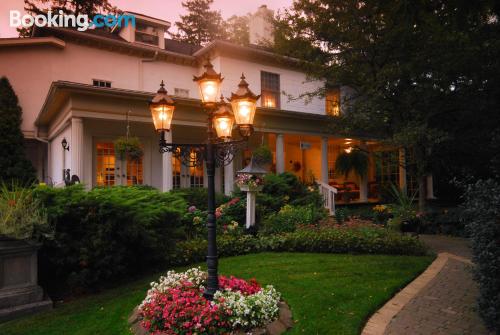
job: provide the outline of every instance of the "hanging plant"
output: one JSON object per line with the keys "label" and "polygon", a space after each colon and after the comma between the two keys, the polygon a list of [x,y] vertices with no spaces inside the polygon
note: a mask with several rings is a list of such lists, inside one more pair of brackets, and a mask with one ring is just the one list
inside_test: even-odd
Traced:
{"label": "hanging plant", "polygon": [[342,151],[337,158],[335,164],[335,168],[337,173],[344,174],[347,179],[348,174],[352,171],[359,176],[362,177],[366,175],[368,171],[368,157],[367,153],[359,149],[353,149],[349,152]]}
{"label": "hanging plant", "polygon": [[114,141],[114,147],[117,154],[120,160],[124,160],[128,157],[130,159],[134,161],[138,161],[142,158],[144,154],[143,150],[142,145],[137,137],[121,137]]}
{"label": "hanging plant", "polygon": [[264,145],[261,145],[261,146],[253,150],[252,155],[255,163],[256,163],[261,166],[265,166],[273,163],[273,158],[272,153],[268,146]]}

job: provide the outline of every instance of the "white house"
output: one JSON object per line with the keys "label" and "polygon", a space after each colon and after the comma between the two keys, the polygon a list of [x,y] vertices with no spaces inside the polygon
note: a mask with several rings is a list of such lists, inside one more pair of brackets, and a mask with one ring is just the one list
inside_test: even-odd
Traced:
{"label": "white house", "polygon": [[[63,184],[63,169],[68,169],[89,187],[100,186],[144,184],[151,185],[165,191],[180,187],[203,187],[206,182],[203,168],[185,168],[170,153],[159,154],[158,137],[153,126],[148,104],[164,79],[167,91],[177,100],[170,140],[183,143],[201,142],[205,135],[205,116],[201,110],[198,89],[192,78],[201,73],[204,60],[208,57],[224,78],[222,92],[227,97],[236,90],[242,71],[253,92],[262,95],[255,117],[255,133],[250,140],[249,147],[228,166],[217,170],[216,184],[217,190],[229,193],[233,188],[234,173],[243,166],[251,154],[251,149],[265,142],[272,150],[274,158],[273,169],[277,172],[290,171],[304,180],[312,176],[324,183],[347,189],[355,201],[377,201],[380,182],[391,181],[410,188],[413,183],[399,163],[402,157],[397,151],[385,149],[376,141],[358,138],[343,138],[330,133],[328,125],[332,118],[327,115],[341,113],[340,89],[333,90],[324,98],[315,98],[308,102],[288,99],[287,95],[295,96],[322,86],[321,81],[311,82],[296,68],[294,60],[271,53],[259,45],[244,47],[216,40],[203,48],[163,38],[170,25],[167,21],[134,13],[137,27],[116,28],[111,31],[96,29],[81,32],[66,28],[35,28],[33,38],[0,38],[0,76],[6,76],[11,82],[23,109],[22,130],[26,138],[29,156],[37,169],[39,179],[58,185]],[[355,175],[344,176],[335,174],[334,164],[338,153],[355,145],[364,146],[369,152],[384,151],[377,160],[371,155],[368,177],[362,178]],[[140,162],[120,161],[115,155],[113,141],[126,133],[128,115],[131,135],[139,137],[144,147],[144,157]],[[252,43],[270,39],[271,29],[261,24],[268,10],[261,6],[250,23]],[[61,144],[65,138],[70,150],[64,150]]]}

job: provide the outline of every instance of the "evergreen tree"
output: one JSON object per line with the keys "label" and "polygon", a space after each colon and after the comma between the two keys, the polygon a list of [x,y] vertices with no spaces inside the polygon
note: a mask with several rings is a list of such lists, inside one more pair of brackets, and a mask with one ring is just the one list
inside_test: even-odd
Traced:
{"label": "evergreen tree", "polygon": [[182,2],[182,6],[187,9],[188,14],[180,16],[181,21],[174,22],[179,31],[175,34],[171,34],[173,39],[197,45],[203,45],[217,39],[221,39],[223,40],[227,38],[227,33],[225,29],[225,24],[219,11],[210,10],[210,7],[214,0],[189,0]]}
{"label": "evergreen tree", "polygon": [[350,88],[351,94],[342,101],[344,114],[333,122],[337,131],[351,132],[361,129],[386,140],[396,147],[405,149],[411,159],[407,167],[414,172],[419,181],[420,196],[419,203],[422,211],[425,199],[425,177],[435,169],[435,164],[447,155],[445,165],[452,166],[457,157],[465,152],[463,144],[468,148],[469,165],[491,165],[483,160],[479,163],[475,158],[483,148],[476,146],[480,142],[491,148],[486,132],[499,127],[500,68],[499,17],[495,1],[435,0],[409,0],[397,1],[357,0],[319,1],[295,0],[292,8],[284,12],[278,20],[276,35],[276,50],[281,53],[303,59],[303,68],[312,78],[326,80],[326,87],[313,92],[306,92],[303,96],[324,95],[328,86],[341,84]]}
{"label": "evergreen tree", "polygon": [[13,181],[17,181],[24,185],[35,181],[35,169],[25,154],[24,137],[20,128],[22,119],[22,110],[18,103],[18,99],[6,76],[0,79],[0,177],[0,181],[9,184]]}
{"label": "evergreen tree", "polygon": [[[27,14],[36,15],[44,15],[49,9],[53,12],[57,12],[61,11],[67,15],[71,14],[76,16],[81,14],[84,15],[88,15],[90,21],[96,14],[118,13],[119,11],[116,7],[112,6],[108,0],[24,0],[25,7],[24,8]],[[17,29],[20,37],[30,37],[32,32],[32,27],[28,28],[21,27]]]}
{"label": "evergreen tree", "polygon": [[227,37],[230,42],[241,45],[249,45],[249,15],[244,16],[240,16],[232,15],[226,22],[226,27]]}

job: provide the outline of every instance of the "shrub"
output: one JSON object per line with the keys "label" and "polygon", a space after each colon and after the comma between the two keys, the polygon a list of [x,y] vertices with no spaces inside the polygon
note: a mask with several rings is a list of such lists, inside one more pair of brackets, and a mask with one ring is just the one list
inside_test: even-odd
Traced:
{"label": "shrub", "polygon": [[5,236],[10,238],[26,240],[39,240],[43,238],[51,238],[53,234],[53,229],[49,224],[47,218],[47,214],[45,210],[38,199],[34,198],[32,189],[28,188],[23,188],[16,184],[8,186],[4,184],[0,186],[0,236]]}
{"label": "shrub", "polygon": [[324,209],[317,209],[313,206],[296,206],[286,205],[281,208],[279,212],[269,215],[263,222],[260,231],[264,234],[274,234],[278,233],[291,232],[295,231],[298,225],[309,225],[317,223],[326,216]]}
{"label": "shrub", "polygon": [[[299,228],[295,232],[272,235],[260,235],[256,237],[247,235],[237,237],[225,236],[218,238],[218,253],[220,257],[226,257],[267,251],[286,252],[350,253],[410,255],[425,255],[427,250],[423,243],[413,237],[399,234],[378,226],[320,226],[316,227],[312,226]],[[207,244],[206,240],[200,239],[177,243],[176,251],[171,260],[176,265],[184,265],[204,261],[206,256]]]}
{"label": "shrub", "polygon": [[[178,189],[175,189],[171,192],[179,195],[184,198],[188,205],[189,206],[194,206],[198,209],[205,211],[207,210],[208,198],[208,192],[206,188],[182,188]],[[229,200],[230,198],[220,193],[216,193],[215,202],[216,200],[216,206],[219,206]]]}
{"label": "shrub", "polygon": [[426,212],[420,219],[420,233],[429,234],[442,234],[458,236],[466,236],[465,225],[461,219],[463,215],[463,210],[460,208],[451,208],[447,209],[436,209]]}
{"label": "shrub", "polygon": [[107,282],[120,279],[127,275],[134,275],[164,265],[165,258],[174,249],[176,230],[180,224],[181,210],[187,207],[184,200],[176,195],[145,187],[126,187],[96,188],[86,193],[81,185],[64,188],[37,188],[36,195],[47,209],[49,220],[55,227],[55,241],[45,241],[40,253],[41,282],[49,285],[49,291],[54,290],[56,294],[62,288],[77,291],[88,288],[98,288]]}
{"label": "shrub", "polygon": [[500,184],[492,180],[480,181],[473,184],[466,186],[464,192],[464,215],[463,220],[471,236],[471,243],[474,263],[476,264],[474,270],[476,279],[479,285],[480,295],[478,300],[479,312],[488,327],[498,333],[500,333]]}

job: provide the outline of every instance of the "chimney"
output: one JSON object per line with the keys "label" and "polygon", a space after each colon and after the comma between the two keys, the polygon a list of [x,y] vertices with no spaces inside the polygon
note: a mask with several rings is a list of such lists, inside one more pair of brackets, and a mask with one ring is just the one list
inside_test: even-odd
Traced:
{"label": "chimney", "polygon": [[274,43],[274,27],[273,23],[274,11],[269,9],[268,9],[266,5],[261,5],[256,12],[250,17],[249,24],[249,34],[250,44],[261,45],[266,45]]}

